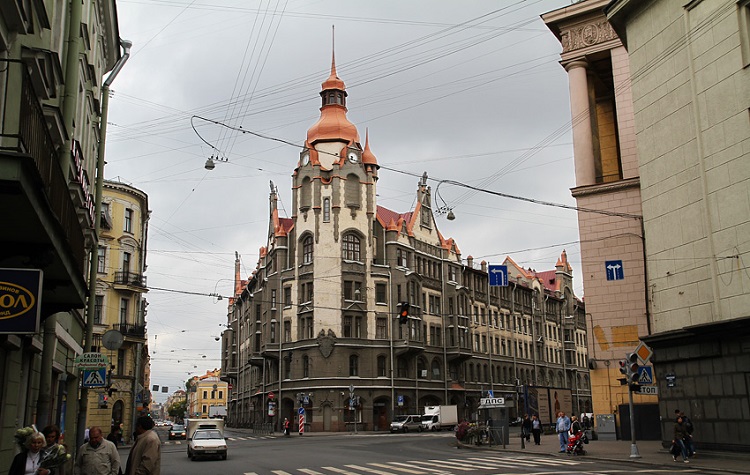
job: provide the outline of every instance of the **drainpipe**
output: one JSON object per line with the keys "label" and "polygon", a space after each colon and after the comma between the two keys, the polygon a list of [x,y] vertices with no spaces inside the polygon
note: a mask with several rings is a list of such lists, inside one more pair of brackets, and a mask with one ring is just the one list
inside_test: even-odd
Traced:
{"label": "drainpipe", "polygon": [[[120,43],[124,51],[108,77],[104,82],[101,90],[102,100],[100,123],[100,137],[97,161],[94,224],[94,238],[91,245],[90,255],[89,282],[89,294],[86,313],[86,326],[84,352],[91,351],[93,340],[93,331],[95,308],[98,259],[98,249],[100,230],[105,157],[105,150],[109,94],[109,87],[125,63],[129,59],[132,42],[120,39]],[[82,387],[80,394],[76,436],[77,446],[81,446],[83,442],[87,416],[89,392],[87,387]],[[134,374],[138,374],[137,367]],[[74,0],[73,4],[80,3]]]}

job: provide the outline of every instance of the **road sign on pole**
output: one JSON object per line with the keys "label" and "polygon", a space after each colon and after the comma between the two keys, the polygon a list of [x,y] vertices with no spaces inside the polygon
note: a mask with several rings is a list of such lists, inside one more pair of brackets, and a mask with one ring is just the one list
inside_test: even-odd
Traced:
{"label": "road sign on pole", "polygon": [[508,286],[508,271],[506,265],[490,265],[488,273],[489,277],[489,286]]}
{"label": "road sign on pole", "polygon": [[610,261],[605,261],[605,265],[606,275],[608,281],[615,280],[624,280],[624,269],[623,265],[622,260],[612,260]]}

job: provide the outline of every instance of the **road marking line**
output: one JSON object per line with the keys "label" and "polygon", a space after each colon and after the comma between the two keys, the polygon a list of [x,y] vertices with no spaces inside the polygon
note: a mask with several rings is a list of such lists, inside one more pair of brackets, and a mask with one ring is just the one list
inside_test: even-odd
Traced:
{"label": "road marking line", "polygon": [[350,464],[348,465],[344,465],[345,467],[350,468],[357,470],[361,470],[366,472],[373,473],[380,475],[394,475],[394,473],[392,472],[388,472],[377,470],[370,468],[367,467]]}
{"label": "road marking line", "polygon": [[422,474],[425,472],[421,471],[411,470],[412,469],[398,467],[394,467],[389,464],[373,463],[368,463],[368,465],[370,465],[383,468],[387,468],[395,470],[402,472],[416,474]]}
{"label": "road marking line", "polygon": [[255,472],[246,472],[242,475],[259,475]]}
{"label": "road marking line", "polygon": [[[442,468],[446,468],[444,464],[441,460],[440,462],[442,463],[437,463],[429,461],[408,461],[411,463],[422,465],[436,466]],[[476,469],[472,468],[471,468],[459,466],[452,466],[449,468],[464,471],[471,471]]]}
{"label": "road marking line", "polygon": [[278,475],[291,475],[291,474],[285,471],[279,470],[272,470],[271,472]]}
{"label": "road marking line", "polygon": [[461,466],[461,465],[478,469],[491,469],[495,468],[494,463],[496,462],[490,462],[493,464],[485,463],[484,464],[471,461],[468,461],[472,459],[446,459],[440,462],[448,464],[453,464]]}
{"label": "road marking line", "polygon": [[[443,470],[441,470],[425,467],[417,467],[422,470],[430,472],[443,473],[443,474],[447,473],[451,473]],[[398,462],[388,462],[392,465],[396,465],[410,467],[415,468],[411,465],[406,463]]]}
{"label": "road marking line", "polygon": [[298,471],[311,475],[325,475],[321,472],[318,472],[310,469],[306,469],[302,468],[300,469],[298,469]]}
{"label": "road marking line", "polygon": [[327,466],[329,467],[321,467],[324,469],[347,475],[361,475],[356,472],[352,472],[337,468],[338,467],[333,467]]}

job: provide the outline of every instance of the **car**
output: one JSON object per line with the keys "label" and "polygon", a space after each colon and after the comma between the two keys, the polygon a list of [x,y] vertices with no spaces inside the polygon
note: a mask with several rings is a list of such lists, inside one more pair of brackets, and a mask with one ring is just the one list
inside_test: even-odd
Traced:
{"label": "car", "polygon": [[192,437],[188,443],[187,454],[191,460],[196,460],[197,457],[217,457],[223,460],[227,460],[227,446],[221,430],[215,429],[199,429],[192,432]]}
{"label": "car", "polygon": [[186,439],[186,433],[185,426],[180,424],[173,424],[170,429],[168,436],[169,440],[180,439]]}
{"label": "car", "polygon": [[422,416],[420,415],[401,415],[395,417],[394,421],[390,425],[390,432],[403,432],[405,433],[411,430],[420,432],[424,429],[421,422]]}

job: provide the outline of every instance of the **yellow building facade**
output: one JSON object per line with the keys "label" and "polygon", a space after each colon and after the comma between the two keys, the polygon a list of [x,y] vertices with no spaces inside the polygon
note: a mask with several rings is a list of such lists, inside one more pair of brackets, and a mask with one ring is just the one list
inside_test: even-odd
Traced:
{"label": "yellow building facade", "polygon": [[214,416],[225,416],[227,404],[228,382],[220,380],[221,374],[221,370],[215,370],[213,371],[207,371],[205,375],[194,377],[188,381],[187,402],[187,408],[186,417],[197,418],[208,418]]}
{"label": "yellow building facade", "polygon": [[110,362],[107,387],[90,391],[86,426],[99,426],[106,432],[112,427],[122,429],[123,439],[127,442],[133,431],[133,421],[139,415],[147,413],[150,400],[148,354],[145,316],[147,303],[144,295],[147,291],[145,275],[146,247],[149,215],[148,206],[148,196],[143,192],[127,184],[105,180],[104,185],[97,269],[96,299],[94,321],[94,343],[96,350],[106,355]]}

